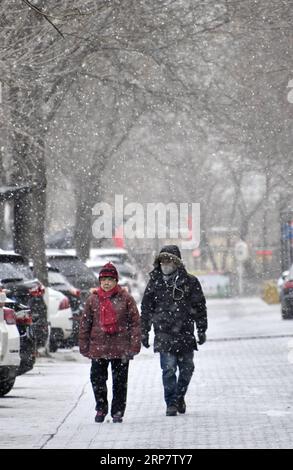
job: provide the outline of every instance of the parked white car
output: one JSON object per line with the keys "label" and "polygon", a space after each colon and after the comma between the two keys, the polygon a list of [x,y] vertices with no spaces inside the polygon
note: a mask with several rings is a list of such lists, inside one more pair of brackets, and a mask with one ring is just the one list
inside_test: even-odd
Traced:
{"label": "parked white car", "polygon": [[47,287],[45,291],[45,300],[47,307],[47,318],[50,326],[49,327],[50,331],[49,346],[51,352],[55,352],[60,347],[64,347],[72,334],[73,320],[73,316],[68,297],[60,292],[49,287]]}
{"label": "parked white car", "polygon": [[16,319],[14,311],[10,309],[3,309],[3,303],[5,302],[6,296],[4,292],[0,292],[0,398],[10,392],[14,385],[20,361],[20,338],[16,323]]}

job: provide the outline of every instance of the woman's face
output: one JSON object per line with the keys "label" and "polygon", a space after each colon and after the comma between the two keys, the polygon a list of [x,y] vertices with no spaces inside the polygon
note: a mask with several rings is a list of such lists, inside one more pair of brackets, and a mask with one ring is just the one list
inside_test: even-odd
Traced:
{"label": "woman's face", "polygon": [[100,283],[102,290],[106,291],[106,292],[114,288],[117,283],[116,279],[115,279],[111,277],[101,277],[100,279]]}

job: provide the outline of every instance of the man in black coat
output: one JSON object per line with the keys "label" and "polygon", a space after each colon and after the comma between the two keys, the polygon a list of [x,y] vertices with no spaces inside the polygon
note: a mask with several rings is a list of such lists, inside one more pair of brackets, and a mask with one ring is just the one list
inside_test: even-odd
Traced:
{"label": "man in black coat", "polygon": [[[149,332],[153,324],[154,332],[154,352],[159,352],[164,390],[165,401],[167,406],[166,416],[174,416],[178,413],[185,413],[186,407],[184,398],[194,370],[194,350],[197,350],[197,343],[194,333],[194,321],[197,329],[198,344],[203,344],[206,340],[207,320],[206,301],[199,281],[195,276],[188,274],[182,262],[180,250],[176,245],[167,245],[162,248],[154,263],[154,268],[150,274],[150,279],[145,290],[141,306],[142,343],[147,349],[149,345]],[[179,371],[178,381],[176,375],[177,367]]]}

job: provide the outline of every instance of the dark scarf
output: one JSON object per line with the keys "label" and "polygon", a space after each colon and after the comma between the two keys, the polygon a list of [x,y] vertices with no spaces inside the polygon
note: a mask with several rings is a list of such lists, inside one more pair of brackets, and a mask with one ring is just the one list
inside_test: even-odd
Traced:
{"label": "dark scarf", "polygon": [[99,300],[99,310],[100,324],[103,331],[108,334],[114,334],[118,332],[117,315],[113,305],[110,299],[112,296],[120,292],[121,288],[118,284],[114,288],[107,292],[100,287],[97,289],[97,293]]}

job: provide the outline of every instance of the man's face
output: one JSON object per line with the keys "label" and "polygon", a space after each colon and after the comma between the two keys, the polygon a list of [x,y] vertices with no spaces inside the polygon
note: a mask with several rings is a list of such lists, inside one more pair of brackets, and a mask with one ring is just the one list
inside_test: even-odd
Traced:
{"label": "man's face", "polygon": [[163,259],[160,263],[161,269],[163,273],[163,274],[168,275],[174,272],[177,268],[176,264],[171,259],[165,258],[167,259]]}
{"label": "man's face", "polygon": [[106,292],[114,288],[117,283],[116,279],[115,279],[111,277],[101,277],[100,279],[100,283],[102,290],[106,291]]}

